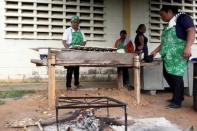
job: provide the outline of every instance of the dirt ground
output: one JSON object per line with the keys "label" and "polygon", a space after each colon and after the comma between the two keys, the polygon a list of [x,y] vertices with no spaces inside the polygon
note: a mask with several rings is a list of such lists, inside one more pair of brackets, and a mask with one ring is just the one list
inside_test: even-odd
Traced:
{"label": "dirt ground", "polygon": [[[185,129],[193,125],[195,130],[197,131],[197,113],[193,109],[193,98],[191,97],[185,96],[185,99],[183,103],[182,108],[177,109],[173,109],[167,108],[168,102],[165,101],[171,97],[171,95],[169,92],[163,91],[158,92],[156,95],[152,96],[147,93],[142,93],[141,104],[137,106],[134,97],[134,91],[129,91],[126,89],[117,89],[116,82],[81,82],[82,86],[81,89],[69,91],[68,92],[65,90],[64,83],[58,82],[57,85],[57,92],[58,96],[108,96],[119,100],[128,104],[127,112],[129,117],[136,118],[163,117],[164,117],[171,122],[179,126],[180,128]],[[0,91],[4,90],[13,89],[31,89],[36,90],[36,94],[27,95],[21,98],[7,101],[2,105],[0,105],[0,131],[19,131],[23,129],[7,128],[6,125],[11,121],[17,120],[21,120],[25,118],[30,118],[38,121],[39,119],[43,118],[47,118],[51,117],[55,115],[55,111],[47,107],[47,83],[22,83],[16,84],[0,84]],[[123,115],[123,110],[119,108],[115,108],[117,109],[110,110],[110,115]]]}

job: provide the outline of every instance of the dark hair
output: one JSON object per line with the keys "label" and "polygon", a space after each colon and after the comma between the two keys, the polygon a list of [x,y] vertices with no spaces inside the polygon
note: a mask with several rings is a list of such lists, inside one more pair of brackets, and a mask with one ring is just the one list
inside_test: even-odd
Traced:
{"label": "dark hair", "polygon": [[161,9],[159,10],[161,11],[168,12],[170,10],[175,14],[179,13],[178,12],[178,7],[177,6],[167,5],[163,5]]}
{"label": "dark hair", "polygon": [[126,30],[121,30],[120,32],[120,36],[122,34],[127,34]]}
{"label": "dark hair", "polygon": [[137,29],[136,32],[137,33],[139,33],[139,31],[143,26],[144,28],[145,24],[140,24]]}

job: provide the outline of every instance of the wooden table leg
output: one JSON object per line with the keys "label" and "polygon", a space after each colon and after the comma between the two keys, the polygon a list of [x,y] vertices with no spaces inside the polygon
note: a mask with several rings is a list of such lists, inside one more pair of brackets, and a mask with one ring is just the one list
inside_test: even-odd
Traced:
{"label": "wooden table leg", "polygon": [[55,106],[55,102],[56,96],[55,92],[56,88],[55,77],[55,55],[53,54],[49,54],[48,63],[48,102],[49,108],[54,108]]}

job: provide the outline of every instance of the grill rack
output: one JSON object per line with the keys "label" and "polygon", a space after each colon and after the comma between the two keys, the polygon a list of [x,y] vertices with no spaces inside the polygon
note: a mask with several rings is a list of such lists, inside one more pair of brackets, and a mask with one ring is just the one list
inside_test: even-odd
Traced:
{"label": "grill rack", "polygon": [[56,102],[55,109],[56,107],[56,118],[57,130],[59,131],[59,122],[58,117],[60,108],[61,109],[75,109],[92,108],[97,108],[95,109],[103,108],[107,108],[107,116],[109,116],[109,108],[120,107],[122,107],[124,109],[125,121],[125,131],[127,131],[127,109],[126,111],[127,104],[124,103],[113,98],[109,97],[57,97]]}

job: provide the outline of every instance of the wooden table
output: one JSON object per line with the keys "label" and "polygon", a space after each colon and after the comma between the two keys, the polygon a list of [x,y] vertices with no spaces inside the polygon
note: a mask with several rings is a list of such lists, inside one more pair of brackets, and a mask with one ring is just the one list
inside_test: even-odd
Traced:
{"label": "wooden table", "polygon": [[[50,107],[54,107],[56,95],[55,94],[56,87],[55,72],[55,67],[58,66],[72,66],[93,67],[123,67],[134,68],[134,81],[135,97],[138,104],[140,103],[140,66],[152,66],[160,63],[156,62],[148,63],[140,63],[140,61],[139,56],[133,53],[125,53],[107,52],[89,51],[85,51],[69,49],[48,48],[48,56],[47,60],[38,60],[32,59],[31,62],[36,64],[38,66],[47,66],[48,68],[48,102]],[[123,87],[123,81],[122,70],[119,71],[117,77],[118,87]]]}

